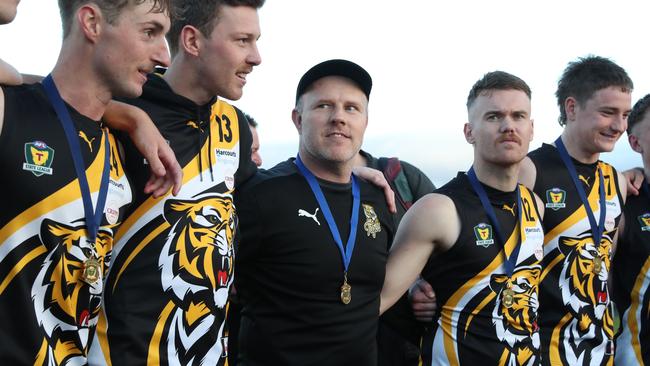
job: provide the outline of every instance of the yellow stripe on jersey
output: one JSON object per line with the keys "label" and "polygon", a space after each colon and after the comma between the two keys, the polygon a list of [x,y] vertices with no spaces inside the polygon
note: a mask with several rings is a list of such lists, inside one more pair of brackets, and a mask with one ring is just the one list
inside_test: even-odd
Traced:
{"label": "yellow stripe on jersey", "polygon": [[46,247],[42,245],[39,245],[22,258],[11,270],[5,278],[0,285],[0,296],[8,286],[15,276],[29,263],[33,260],[41,255],[46,253],[47,251]]}
{"label": "yellow stripe on jersey", "polygon": [[136,247],[129,255],[125,261],[121,266],[118,270],[113,286],[113,292],[115,291],[118,282],[123,273],[128,266],[143,249],[155,238],[162,232],[170,227],[169,223],[164,222],[157,228],[149,233]]}
{"label": "yellow stripe on jersey", "polygon": [[465,334],[466,336],[469,327],[473,318],[477,314],[486,306],[496,297],[496,293],[492,292],[491,293],[487,295],[485,299],[472,311],[470,316],[468,318],[467,323],[465,327]]}
{"label": "yellow stripe on jersey", "polygon": [[558,253],[555,258],[551,261],[550,262],[543,271],[540,277],[540,282],[542,282],[548,274],[552,268],[553,268],[566,257],[562,253]]}
{"label": "yellow stripe on jersey", "polygon": [[[447,302],[443,307],[441,313],[441,320],[444,336],[445,334],[444,344],[445,352],[452,365],[459,366],[459,361],[454,346],[456,343],[453,336],[452,326],[453,322],[451,321],[454,310],[465,295],[467,291],[475,287],[476,285],[502,265],[503,261],[503,255],[498,255],[481,271],[474,277],[468,281],[453,294],[452,294]],[[517,243],[518,239],[517,231],[514,229],[505,246],[507,255],[511,255]],[[492,294],[487,296],[494,296]]]}
{"label": "yellow stripe on jersey", "polygon": [[[50,212],[56,209],[80,198],[80,189],[78,180],[76,179],[54,193],[37,203],[17,216],[0,229],[0,243],[5,242],[9,236],[27,224],[43,214],[43,212]],[[105,145],[101,144],[98,152],[93,161],[86,171],[86,175],[89,185],[90,191],[95,192],[99,190],[100,183],[103,168]],[[82,212],[79,216],[83,216]]]}
{"label": "yellow stripe on jersey", "polygon": [[[544,245],[546,245],[580,221],[584,219],[587,215],[583,204],[577,210],[545,235],[544,240]],[[611,200],[617,197],[617,191],[615,183],[613,168],[603,163],[599,163],[599,167],[603,173],[604,178],[606,200]],[[592,211],[596,213],[600,211],[599,192],[600,183],[599,179],[596,179],[587,198]],[[544,270],[542,279],[564,258],[564,254],[559,254],[558,258],[555,258]]]}
{"label": "yellow stripe on jersey", "polygon": [[174,303],[170,301],[163,310],[161,314],[158,322],[153,333],[153,336],[150,342],[149,347],[147,359],[147,366],[156,366],[160,365],[160,357],[159,352],[160,344],[160,340],[163,333],[163,328],[164,328],[168,318],[175,307]]}
{"label": "yellow stripe on jersey", "polygon": [[[636,279],[632,291],[632,299],[629,310],[628,321],[628,326],[630,330],[631,337],[634,341],[632,343],[636,358],[640,365],[643,365],[643,360],[641,352],[641,346],[638,341],[640,338],[640,329],[641,320],[637,318],[637,312],[639,307],[644,305],[638,300],[643,298],[643,294],[641,293],[641,289],[650,271],[650,258],[648,258],[642,267],[639,274]],[[648,312],[648,317],[650,320],[650,306]]]}
{"label": "yellow stripe on jersey", "polygon": [[[222,142],[217,138],[213,139],[212,147],[227,149],[231,149],[235,144],[239,142],[239,130],[237,127],[237,113],[233,107],[222,101],[219,101],[213,105],[210,120],[215,122],[210,124],[211,134],[216,137],[220,136],[219,129],[224,136],[224,140],[229,137],[230,142],[226,141]],[[167,199],[171,194],[171,190],[161,197],[155,198],[151,196],[140,205],[124,222],[115,237],[115,241],[119,241],[130,229],[135,224],[158,203]],[[198,154],[183,167],[183,185],[198,177],[199,173]],[[212,161],[217,163],[216,151],[208,147],[209,139],[202,145],[200,153],[203,162],[208,162],[208,153],[213,152]],[[218,115],[221,121],[219,126],[215,118]],[[202,169],[209,169],[206,164]],[[232,131],[228,132],[229,127]]]}

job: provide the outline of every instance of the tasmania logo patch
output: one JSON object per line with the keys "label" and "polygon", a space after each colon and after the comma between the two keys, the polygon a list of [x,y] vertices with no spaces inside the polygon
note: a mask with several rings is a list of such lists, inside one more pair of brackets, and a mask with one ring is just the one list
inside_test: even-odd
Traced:
{"label": "tasmania logo patch", "polygon": [[643,231],[650,231],[650,213],[645,213],[637,217],[640,224],[642,232]]}
{"label": "tasmania logo patch", "polygon": [[559,188],[553,188],[546,191],[546,202],[545,207],[551,209],[555,211],[566,207],[565,203],[566,197],[566,191]]}
{"label": "tasmania logo patch", "polygon": [[43,174],[52,175],[53,171],[51,167],[53,160],[55,151],[45,143],[41,141],[35,141],[33,142],[25,143],[24,153],[25,151],[25,162],[23,165],[23,170],[30,171],[37,177],[43,175]]}
{"label": "tasmania logo patch", "polygon": [[483,223],[480,223],[474,227],[474,231],[476,239],[476,245],[486,248],[494,243],[493,234],[493,230],[491,225]]}

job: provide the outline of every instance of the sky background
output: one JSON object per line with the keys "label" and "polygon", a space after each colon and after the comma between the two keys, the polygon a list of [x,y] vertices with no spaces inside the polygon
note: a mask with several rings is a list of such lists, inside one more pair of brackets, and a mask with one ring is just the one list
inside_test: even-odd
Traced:
{"label": "sky background", "polygon": [[[524,79],[532,88],[532,115],[535,121],[535,137],[530,149],[552,141],[562,132],[557,122],[558,109],[554,95],[558,79],[568,62],[589,54],[609,57],[626,69],[634,82],[633,103],[650,91],[650,74],[643,35],[648,33],[647,20],[650,4],[638,1],[567,0],[563,1],[496,1],[463,0],[439,2],[420,0],[385,1],[377,0],[268,0],[259,13],[262,31],[259,46],[263,62],[248,77],[243,98],[233,103],[258,120],[264,167],[269,168],[297,152],[298,136],[290,117],[298,80],[307,69],[319,62],[333,58],[346,58],[359,64],[368,70],[374,82],[369,109],[370,117],[363,148],[375,156],[397,156],[419,167],[438,185],[445,183],[459,171],[468,169],[472,160],[472,147],[464,141],[462,130],[467,118],[465,103],[469,89],[484,73],[495,70],[507,71]],[[46,75],[55,64],[61,41],[60,19],[56,0],[21,0],[15,23],[0,27],[0,56],[24,73]],[[641,157],[630,149],[625,134],[618,143],[615,152],[601,157],[621,170],[641,165]]]}

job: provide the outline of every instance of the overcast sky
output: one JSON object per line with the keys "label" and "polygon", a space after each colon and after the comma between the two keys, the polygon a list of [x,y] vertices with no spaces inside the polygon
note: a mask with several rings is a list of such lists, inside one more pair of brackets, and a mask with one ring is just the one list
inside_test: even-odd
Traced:
{"label": "overcast sky", "polygon": [[[321,61],[332,58],[346,58],[358,63],[369,71],[374,81],[370,102],[370,121],[363,148],[377,156],[397,156],[418,166],[438,185],[452,178],[457,170],[466,170],[471,163],[472,149],[463,139],[462,128],[467,119],[465,105],[466,96],[473,83],[487,71],[504,70],[523,78],[533,89],[533,114],[536,135],[530,149],[552,141],[562,132],[557,122],[558,110],[554,96],[557,80],[567,63],[580,56],[594,54],[611,58],[628,71],[635,84],[633,102],[650,92],[650,76],[644,34],[648,33],[647,19],[650,6],[641,1],[501,1],[459,0],[455,1],[307,0],[269,0],[260,11],[262,34],[259,45],[263,61],[248,78],[243,98],[234,103],[259,121],[264,167],[269,167],[297,152],[297,134],[290,118],[298,79],[308,68]],[[0,56],[25,73],[46,74],[55,64],[61,39],[60,23],[56,0],[22,0],[16,21],[0,28]],[[602,158],[623,169],[642,164],[639,156],[630,150],[624,135],[613,154],[605,154]]]}

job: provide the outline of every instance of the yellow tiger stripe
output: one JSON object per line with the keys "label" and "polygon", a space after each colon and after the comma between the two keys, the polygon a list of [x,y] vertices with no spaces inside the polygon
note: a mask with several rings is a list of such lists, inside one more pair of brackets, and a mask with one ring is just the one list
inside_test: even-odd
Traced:
{"label": "yellow tiger stripe", "polygon": [[171,300],[165,307],[161,313],[158,323],[157,323],[151,340],[149,346],[147,360],[147,366],[156,366],[160,365],[160,356],[159,352],[160,344],[160,340],[166,323],[169,316],[175,307],[175,306]]}
{"label": "yellow tiger stripe", "polygon": [[99,314],[98,322],[96,328],[96,335],[102,351],[104,358],[104,360],[108,366],[112,366],[110,354],[110,349],[107,337],[107,322],[103,308]]}
{"label": "yellow tiger stripe", "polygon": [[169,223],[165,222],[158,227],[150,232],[136,247],[129,255],[119,270],[116,278],[113,285],[113,293],[123,273],[128,266],[141,251],[155,238],[162,232],[170,227]]}
{"label": "yellow tiger stripe", "polygon": [[508,359],[509,351],[507,347],[506,347],[503,352],[501,357],[500,357],[498,365],[501,366],[505,366]]}
{"label": "yellow tiger stripe", "polygon": [[22,258],[11,270],[5,278],[0,285],[0,296],[19,272],[29,263],[36,258],[46,253],[47,251],[46,247],[42,245],[39,245]]}
{"label": "yellow tiger stripe", "polygon": [[[78,179],[75,179],[59,190],[48,197],[35,204],[17,216],[0,229],[0,243],[5,242],[8,237],[28,223],[45,213],[50,212],[58,208],[76,200],[80,197],[80,191]],[[93,161],[86,171],[86,175],[91,192],[96,192],[99,188],[104,159],[105,144],[101,144],[101,147],[98,152]],[[80,217],[84,214],[80,211]]]}
{"label": "yellow tiger stripe", "polygon": [[47,341],[48,340],[44,339],[38,352],[37,356],[35,360],[34,365],[42,365],[45,363],[45,359],[47,352]]}
{"label": "yellow tiger stripe", "polygon": [[[640,365],[644,364],[639,343],[633,341],[639,339],[641,320],[637,318],[636,312],[642,304],[636,300],[640,297],[634,296],[630,305],[628,321],[628,325],[633,342],[632,343],[636,358]],[[650,256],[644,263],[640,272],[635,281],[632,291],[632,295],[641,295],[641,288],[645,280],[646,274],[650,272]]]}
{"label": "yellow tiger stripe", "polygon": [[573,318],[572,314],[568,313],[562,318],[558,324],[554,329],[552,333],[551,342],[549,349],[550,363],[553,365],[563,365],[563,363],[559,353],[560,335],[561,330],[564,328],[565,324]]}

